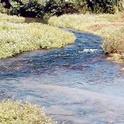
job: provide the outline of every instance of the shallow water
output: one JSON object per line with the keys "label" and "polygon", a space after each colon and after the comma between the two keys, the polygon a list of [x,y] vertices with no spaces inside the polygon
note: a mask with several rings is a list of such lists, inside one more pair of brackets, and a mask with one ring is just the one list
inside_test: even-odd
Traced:
{"label": "shallow water", "polygon": [[121,65],[107,61],[105,57],[101,48],[102,39],[101,37],[86,33],[75,32],[73,31],[77,38],[76,43],[65,48],[46,51],[37,51],[23,54],[14,58],[4,59],[6,60],[0,60],[0,99],[10,98],[25,101],[27,101],[44,106],[47,113],[55,120],[60,124],[124,124],[124,73],[120,71],[123,65]]}

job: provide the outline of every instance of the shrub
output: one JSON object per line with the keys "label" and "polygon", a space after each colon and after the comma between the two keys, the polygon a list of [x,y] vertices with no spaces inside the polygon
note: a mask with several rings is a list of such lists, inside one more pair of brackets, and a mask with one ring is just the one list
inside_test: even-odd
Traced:
{"label": "shrub", "polygon": [[67,2],[63,2],[60,0],[61,1],[55,0],[51,0],[43,2],[44,1],[39,2],[38,0],[34,0],[32,1],[26,2],[22,2],[24,3],[20,5],[17,3],[14,4],[12,10],[11,9],[11,14],[22,15],[20,16],[29,17],[35,17],[42,18],[47,15],[47,16],[50,15],[48,16],[57,15],[57,16],[67,13],[77,13],[78,11],[72,3]]}
{"label": "shrub", "polygon": [[111,26],[111,28],[109,25],[109,29],[107,26],[104,30],[105,31],[101,31],[101,35],[102,33],[105,38],[103,45],[103,48],[105,52],[106,53],[110,54],[111,53],[124,53],[124,34],[123,36],[124,30],[124,25],[122,26],[118,26],[120,27],[115,26]]}
{"label": "shrub", "polygon": [[53,124],[53,121],[45,115],[45,114],[41,109],[41,108],[35,106],[28,103],[23,104],[18,102],[8,101],[2,101],[4,102],[0,102],[0,123],[3,124]]}
{"label": "shrub", "polygon": [[34,1],[25,2],[21,4],[19,4],[15,2],[14,3],[12,8],[10,12],[10,14],[15,15],[17,15],[27,17],[38,17],[39,18],[45,16],[43,15],[44,13],[43,9],[44,9],[42,4],[38,3],[39,2],[32,0]]}
{"label": "shrub", "polygon": [[46,2],[46,5],[44,9],[45,11],[43,12],[48,13],[52,13],[50,14],[59,16],[63,14],[66,14],[71,13],[71,14],[79,12],[78,11],[78,10],[74,4],[69,2],[67,2],[60,0],[61,1],[53,0],[48,0],[50,1]]}
{"label": "shrub", "polygon": [[[49,15],[50,16],[55,15],[59,16],[63,14],[66,14],[71,13],[69,14],[76,13],[87,13],[85,12],[90,11],[94,13],[115,13],[116,9],[115,10],[115,5],[117,9],[118,7],[120,11],[121,9],[122,11],[123,4],[124,2],[121,2],[124,0],[119,0],[120,1],[116,2],[117,0],[12,0],[9,5],[11,5],[10,13],[13,14],[19,15],[27,17],[38,17],[42,18],[47,15],[47,16]],[[7,5],[9,4],[7,3],[6,3]]]}
{"label": "shrub", "polygon": [[104,13],[109,13],[114,14],[115,12],[115,6],[114,8],[115,5],[114,0],[95,0],[94,5],[94,10],[92,10],[96,13],[101,13],[99,12]]}

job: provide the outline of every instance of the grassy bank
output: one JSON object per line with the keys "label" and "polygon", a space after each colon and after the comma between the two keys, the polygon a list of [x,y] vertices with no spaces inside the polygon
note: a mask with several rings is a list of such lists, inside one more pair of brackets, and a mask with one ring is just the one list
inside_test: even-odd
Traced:
{"label": "grassy bank", "polygon": [[38,49],[47,49],[64,47],[65,45],[73,43],[75,41],[75,37],[73,34],[51,26],[39,23],[25,23],[25,18],[21,17],[11,16],[7,16],[9,15],[3,16],[1,13],[0,15],[0,54],[0,58],[4,58],[13,56],[20,53],[27,51],[30,51]]}
{"label": "grassy bank", "polygon": [[121,14],[111,15],[113,14],[97,14],[99,15],[88,14],[82,15],[84,14],[76,15],[78,14],[74,14],[70,15],[63,15],[59,17],[54,16],[49,19],[48,23],[54,26],[60,27],[71,28],[72,28],[76,30],[83,31],[88,31],[92,32],[96,29],[94,28],[98,29],[99,27],[99,29],[105,25],[108,25],[114,23],[118,21],[120,22],[122,18],[123,15]]}
{"label": "grassy bank", "polygon": [[45,115],[45,114],[40,108],[30,104],[24,104],[17,102],[10,101],[6,101],[4,102],[0,102],[0,124],[53,124],[53,121]]}
{"label": "grassy bank", "polygon": [[120,54],[124,53],[124,34],[124,14],[122,13],[118,13],[120,14],[110,15],[112,14],[107,14],[89,15],[91,14],[83,15],[64,15],[59,17],[55,17],[55,16],[50,18],[49,20],[49,24],[55,26],[60,27],[71,28],[76,30],[88,32],[93,33],[99,35],[104,38],[103,47],[105,53],[110,53],[108,54],[115,53]]}

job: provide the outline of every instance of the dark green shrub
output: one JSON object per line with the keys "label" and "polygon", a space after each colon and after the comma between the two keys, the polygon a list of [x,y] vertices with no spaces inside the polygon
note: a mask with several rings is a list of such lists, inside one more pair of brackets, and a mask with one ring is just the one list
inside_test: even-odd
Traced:
{"label": "dark green shrub", "polygon": [[59,16],[63,14],[74,13],[78,13],[78,8],[76,8],[74,4],[70,2],[67,2],[55,0],[50,0],[43,3],[44,2],[40,2],[36,0],[32,0],[34,1],[24,2],[21,4],[17,2],[14,3],[12,8],[11,13],[12,14],[18,15],[26,17],[34,17],[47,18],[45,17],[49,18],[49,16],[55,15]]}
{"label": "dark green shrub", "polygon": [[36,1],[32,1],[28,2],[24,4],[23,3],[21,4],[18,3],[14,4],[14,5],[11,11],[11,14],[18,15],[26,17],[42,17],[44,13],[44,9],[43,5],[42,5]]}
{"label": "dark green shrub", "polygon": [[[123,10],[122,9],[124,5],[124,0],[11,0],[11,3],[10,0],[1,0],[2,3],[4,3],[4,7],[9,6],[7,5],[11,6],[10,13],[10,14],[19,15],[26,17],[32,17],[49,18],[49,16],[55,15],[59,16],[63,14],[84,13],[85,13],[88,11],[92,12],[93,13],[115,13],[116,9],[114,8],[118,8],[119,10]],[[7,2],[8,1],[10,2]]]}
{"label": "dark green shrub", "polygon": [[111,13],[111,14],[115,13],[115,5],[114,0],[95,0],[95,3],[94,8],[95,8],[94,12],[97,13],[101,13],[99,12],[106,13]]}
{"label": "dark green shrub", "polygon": [[116,3],[115,4],[115,0],[71,0],[69,1],[73,3],[77,6],[78,6],[79,9],[85,11],[83,12],[88,11],[90,11],[96,13],[114,13],[115,11],[115,7],[114,7]]}
{"label": "dark green shrub", "polygon": [[69,2],[61,1],[63,0],[59,1],[53,0],[49,0],[46,4],[46,6],[44,8],[44,12],[47,13],[52,13],[50,14],[59,16],[63,14],[68,14],[69,13],[73,14],[74,13],[78,13],[78,8],[76,8],[76,7],[73,3]]}

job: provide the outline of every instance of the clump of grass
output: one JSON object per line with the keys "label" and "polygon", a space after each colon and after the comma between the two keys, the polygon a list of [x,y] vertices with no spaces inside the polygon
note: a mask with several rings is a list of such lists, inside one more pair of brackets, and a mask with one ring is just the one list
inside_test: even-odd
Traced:
{"label": "clump of grass", "polygon": [[[64,47],[65,45],[73,43],[75,40],[75,36],[71,33],[65,31],[61,29],[47,25],[38,23],[28,23],[30,24],[24,23],[14,23],[9,20],[9,22],[4,21],[0,22],[0,58],[4,58],[13,56],[15,55],[26,51],[30,51],[38,49],[47,49]],[[9,18],[8,16],[7,18]],[[11,16],[10,18],[12,18]],[[17,16],[16,18],[18,18]]]}
{"label": "clump of grass", "polygon": [[117,63],[124,63],[124,55],[123,54],[113,53],[112,54],[108,54],[110,55],[106,58],[109,60],[111,60]]}
{"label": "clump of grass", "polygon": [[0,102],[0,123],[3,124],[53,124],[53,121],[48,117],[46,115],[42,110],[41,108],[35,106],[28,103],[22,104],[22,103],[10,101],[9,100],[7,101]]}
{"label": "clump of grass", "polygon": [[104,42],[103,43],[103,48],[106,53],[124,53],[124,34],[123,36],[124,32],[124,26],[117,26],[119,27],[115,26],[112,26],[104,28],[104,30],[102,30],[98,33],[104,36],[105,38]]}

